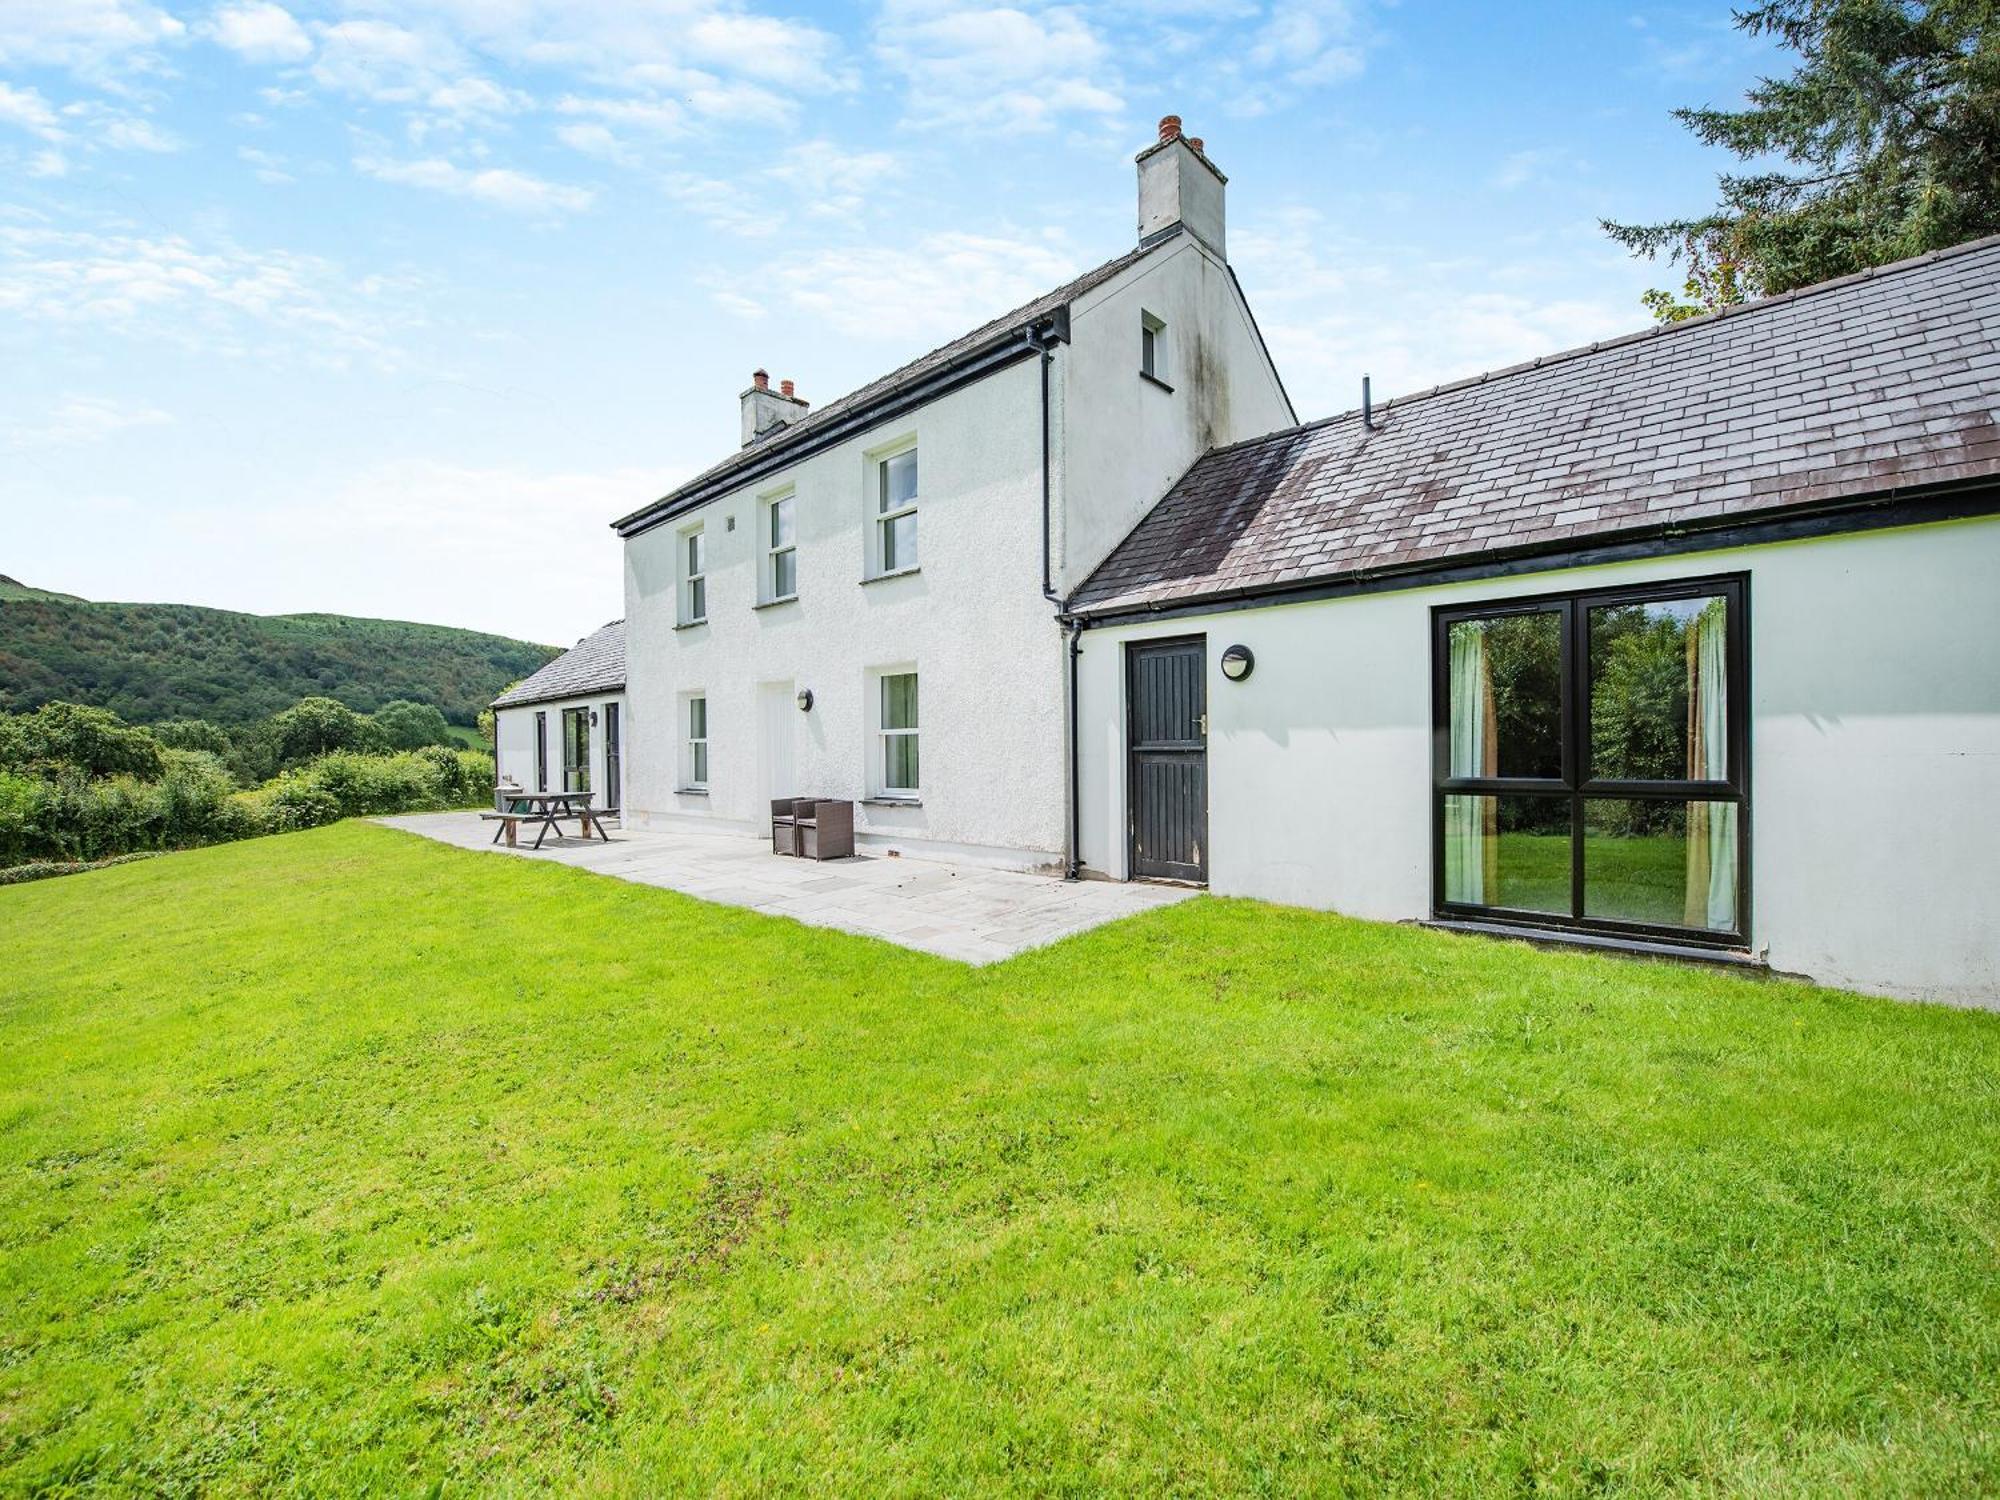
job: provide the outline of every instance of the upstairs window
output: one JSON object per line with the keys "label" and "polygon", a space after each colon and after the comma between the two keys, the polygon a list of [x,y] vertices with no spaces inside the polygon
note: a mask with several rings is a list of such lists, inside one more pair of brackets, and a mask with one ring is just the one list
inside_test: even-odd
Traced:
{"label": "upstairs window", "polygon": [[1435,904],[1440,913],[1741,946],[1748,936],[1744,584],[1736,577],[1626,590],[1520,600],[1435,614]]}
{"label": "upstairs window", "polygon": [[778,602],[796,597],[797,588],[797,568],[795,526],[795,498],[789,494],[771,499],[765,507],[765,539],[766,555],[764,588],[766,602]]}
{"label": "upstairs window", "polygon": [[1151,380],[1164,384],[1168,381],[1168,348],[1165,323],[1151,312],[1141,312],[1140,367],[1142,375]]}
{"label": "upstairs window", "polygon": [[888,797],[916,797],[920,784],[918,714],[918,677],[915,672],[885,673],[880,679],[880,738],[881,792]]}
{"label": "upstairs window", "polygon": [[683,566],[681,624],[696,624],[706,620],[705,556],[705,537],[703,529],[698,527],[683,534],[681,540]]}
{"label": "upstairs window", "polygon": [[875,500],[875,573],[886,574],[914,569],[918,564],[917,514],[918,500],[918,451],[913,447],[879,460],[876,465]]}

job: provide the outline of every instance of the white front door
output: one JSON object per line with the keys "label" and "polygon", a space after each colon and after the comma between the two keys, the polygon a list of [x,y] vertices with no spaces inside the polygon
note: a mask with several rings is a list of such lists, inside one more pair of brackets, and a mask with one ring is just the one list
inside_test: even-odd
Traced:
{"label": "white front door", "polygon": [[759,778],[765,804],[782,797],[796,797],[806,790],[796,785],[796,762],[794,740],[800,715],[796,706],[794,683],[785,681],[760,683],[758,690],[759,724]]}

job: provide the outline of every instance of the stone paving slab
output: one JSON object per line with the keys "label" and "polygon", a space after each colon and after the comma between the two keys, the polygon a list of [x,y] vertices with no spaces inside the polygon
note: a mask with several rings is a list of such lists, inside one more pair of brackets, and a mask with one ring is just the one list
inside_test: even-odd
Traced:
{"label": "stone paving slab", "polygon": [[703,899],[865,935],[977,966],[995,962],[1115,920],[1183,900],[1195,893],[1187,888],[1094,880],[1068,883],[1059,878],[920,859],[869,856],[823,863],[773,855],[764,839],[723,832],[620,830],[609,841],[549,838],[540,851],[492,845],[492,827],[474,811],[386,816],[375,821],[469,850],[556,862],[623,880],[671,889]]}

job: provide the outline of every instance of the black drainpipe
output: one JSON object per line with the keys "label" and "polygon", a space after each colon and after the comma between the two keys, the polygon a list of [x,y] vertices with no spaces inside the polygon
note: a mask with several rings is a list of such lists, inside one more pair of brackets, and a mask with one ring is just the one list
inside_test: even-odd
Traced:
{"label": "black drainpipe", "polygon": [[1042,527],[1042,594],[1055,607],[1058,626],[1066,630],[1066,740],[1068,779],[1066,823],[1065,880],[1080,880],[1080,776],[1078,688],[1078,660],[1083,622],[1069,611],[1067,600],[1054,588],[1052,548],[1052,423],[1050,385],[1053,347],[1062,337],[1053,323],[1030,332],[1040,355]]}

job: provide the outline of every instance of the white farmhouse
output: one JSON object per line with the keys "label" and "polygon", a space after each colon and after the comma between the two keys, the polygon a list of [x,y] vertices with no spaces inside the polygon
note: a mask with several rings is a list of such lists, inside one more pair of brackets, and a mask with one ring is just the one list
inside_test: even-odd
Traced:
{"label": "white farmhouse", "polygon": [[1020,867],[1062,866],[1067,842],[1066,682],[1061,602],[1203,452],[1294,424],[1295,416],[1225,256],[1223,176],[1171,118],[1139,161],[1138,246],[1053,292],[816,411],[759,372],[743,395],[740,451],[616,524],[626,543],[627,657],[634,749],[625,793],[627,826],[679,818],[760,831],[773,798],[806,794],[856,799],[858,843],[937,852]]}
{"label": "white farmhouse", "polygon": [[743,395],[740,451],[615,525],[626,541],[627,826],[679,820],[762,835],[772,797],[855,798],[862,845],[1117,879],[1165,879],[1356,914],[1765,967],[1886,994],[2000,1005],[2000,238],[1299,425],[1225,255],[1223,177],[1172,116],[1139,161],[1139,244],[1085,276],[816,411],[759,372]]}

